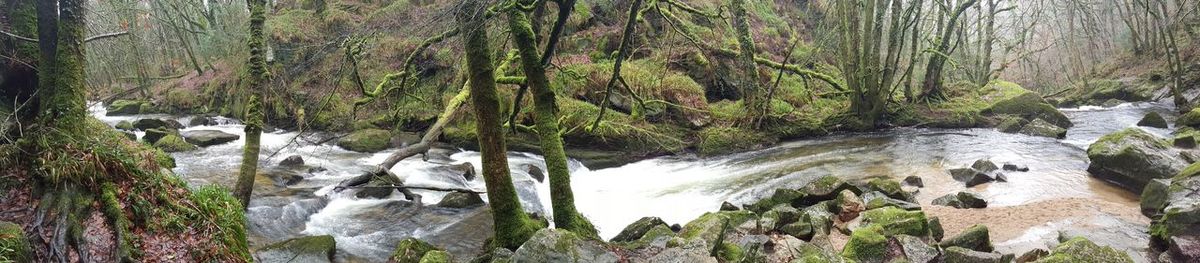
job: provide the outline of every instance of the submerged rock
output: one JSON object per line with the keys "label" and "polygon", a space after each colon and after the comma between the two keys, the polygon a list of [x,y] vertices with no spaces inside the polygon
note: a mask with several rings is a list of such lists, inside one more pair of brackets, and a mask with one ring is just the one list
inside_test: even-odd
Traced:
{"label": "submerged rock", "polygon": [[1159,113],[1155,112],[1150,112],[1143,117],[1137,124],[1139,126],[1159,128],[1163,128],[1164,129],[1169,128],[1169,125],[1165,118],[1160,115]]}
{"label": "submerged rock", "polygon": [[909,176],[903,179],[903,184],[906,185],[920,188],[925,186],[924,185],[923,180],[921,177],[915,176]]}
{"label": "submerged rock", "polygon": [[948,206],[962,209],[977,208],[987,208],[987,202],[980,196],[976,194],[967,192],[960,192],[955,194],[948,194],[933,200],[931,204],[935,205]]}
{"label": "submerged rock", "polygon": [[629,225],[625,228],[616,236],[609,241],[614,242],[631,242],[640,239],[648,232],[652,229],[658,226],[668,226],[661,218],[655,217],[644,217]]}
{"label": "submerged rock", "polygon": [[986,159],[981,159],[974,162],[971,167],[973,169],[980,172],[986,173],[998,170],[1000,168],[996,164]]}
{"label": "submerged rock", "polygon": [[1023,165],[1019,165],[1006,163],[1002,165],[1002,169],[1006,171],[1027,172],[1030,170],[1027,166]]}
{"label": "submerged rock", "polygon": [[188,142],[201,147],[205,147],[223,144],[237,140],[241,137],[239,135],[231,134],[216,130],[196,130],[192,131],[185,131],[182,135]]}
{"label": "submerged rock", "polygon": [[1094,176],[1117,184],[1131,191],[1140,192],[1150,180],[1155,179],[1169,178],[1179,173],[1188,163],[1177,154],[1166,141],[1156,136],[1136,128],[1130,128],[1103,137],[1089,147],[1087,152],[1091,163],[1087,170]]}
{"label": "submerged rock", "polygon": [[453,192],[446,195],[437,205],[438,207],[455,208],[465,208],[479,206],[485,203],[479,195],[474,193]]}
{"label": "submerged rock", "polygon": [[512,258],[514,262],[618,262],[619,258],[615,253],[609,250],[600,242],[583,238],[571,232],[557,229],[543,229],[538,231],[515,252]]}
{"label": "submerged rock", "polygon": [[1100,246],[1083,237],[1076,237],[1060,244],[1055,248],[1046,256],[1041,258],[1036,262],[1093,262],[1116,263],[1134,262],[1128,254],[1106,246]]}
{"label": "submerged rock", "polygon": [[278,164],[281,166],[303,166],[305,163],[304,158],[298,155],[291,155],[293,156],[289,156],[283,160]]}
{"label": "submerged rock", "polygon": [[1067,130],[1041,119],[1037,119],[1024,126],[1018,133],[1026,135],[1062,139],[1065,138],[1067,134]]}
{"label": "submerged rock", "polygon": [[391,135],[390,131],[379,129],[367,129],[356,131],[344,137],[337,142],[337,146],[347,150],[358,152],[372,153],[384,150],[390,147],[390,141]]}
{"label": "submerged rock", "polygon": [[256,252],[255,258],[260,262],[332,262],[334,257],[336,242],[332,236],[328,235],[310,236],[291,239],[263,247]]}

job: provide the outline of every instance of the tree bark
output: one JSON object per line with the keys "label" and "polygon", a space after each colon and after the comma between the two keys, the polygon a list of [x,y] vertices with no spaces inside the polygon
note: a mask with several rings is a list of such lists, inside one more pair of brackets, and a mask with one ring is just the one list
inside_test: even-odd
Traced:
{"label": "tree bark", "polygon": [[[54,62],[51,70],[53,86],[46,87],[53,90],[42,98],[45,105],[49,106],[42,108],[42,121],[60,129],[69,129],[77,126],[88,116],[85,104],[86,99],[85,74],[86,59],[84,42],[86,27],[86,17],[85,0],[64,0],[59,2],[58,9],[57,42],[54,46]],[[43,42],[56,42],[43,40]]]}
{"label": "tree bark", "polygon": [[506,147],[500,123],[501,119],[499,97],[496,88],[493,54],[488,44],[485,19],[486,5],[479,0],[463,0],[456,15],[456,19],[464,34],[463,44],[466,56],[470,92],[476,119],[476,126],[482,161],[482,170],[494,219],[494,245],[514,250],[529,239],[538,227],[534,224],[523,210],[512,182],[509,172]]}
{"label": "tree bark", "polygon": [[244,209],[248,209],[249,200],[252,195],[253,184],[257,169],[263,120],[262,104],[260,96],[265,86],[267,77],[266,52],[266,43],[264,28],[266,17],[266,0],[247,0],[247,4],[250,11],[250,17],[248,43],[251,54],[247,64],[249,76],[247,87],[251,95],[247,104],[244,118],[246,141],[243,151],[243,157],[237,182],[235,188],[234,197],[240,200]]}
{"label": "tree bark", "polygon": [[742,82],[738,85],[744,95],[746,110],[750,112],[749,116],[751,121],[763,117],[758,115],[770,104],[765,99],[762,91],[759,87],[759,83],[757,66],[755,60],[756,49],[753,38],[749,29],[749,21],[745,5],[745,0],[732,0],[730,7],[733,15],[732,21],[732,25],[736,32],[740,55],[736,57],[741,77],[737,78]]}
{"label": "tree bark", "polygon": [[555,93],[551,90],[542,60],[538,54],[536,38],[528,18],[521,10],[511,9],[509,16],[509,24],[514,42],[519,51],[521,63],[526,77],[526,83],[532,92],[535,112],[535,122],[545,163],[548,171],[555,228],[568,230],[580,235],[599,238],[595,228],[586,218],[579,214],[575,206],[570,181],[570,172],[560,131]]}
{"label": "tree bark", "polygon": [[939,42],[926,68],[926,74],[922,86],[924,91],[921,97],[925,99],[935,99],[939,100],[945,98],[942,88],[942,77],[944,66],[947,61],[951,47],[952,38],[957,30],[955,29],[959,18],[968,8],[975,4],[979,0],[966,0],[966,2],[960,4],[950,15],[946,23],[942,28]]}

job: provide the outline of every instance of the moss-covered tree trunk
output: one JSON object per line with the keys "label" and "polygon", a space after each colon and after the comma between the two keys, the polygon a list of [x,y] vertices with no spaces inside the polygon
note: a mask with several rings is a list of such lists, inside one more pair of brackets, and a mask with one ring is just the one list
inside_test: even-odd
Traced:
{"label": "moss-covered tree trunk", "polygon": [[923,90],[922,98],[939,100],[946,98],[942,91],[943,81],[943,73],[945,64],[949,58],[949,54],[954,35],[959,30],[956,30],[958,21],[961,16],[967,9],[975,4],[979,0],[966,0],[957,7],[950,15],[944,27],[942,27],[937,45],[933,51],[929,63],[926,68],[926,73],[923,83]]}
{"label": "moss-covered tree trunk", "polygon": [[745,5],[745,0],[733,0],[730,5],[733,16],[732,24],[737,34],[737,40],[740,52],[736,59],[740,74],[739,86],[744,97],[745,104],[749,112],[752,119],[758,119],[768,103],[759,85],[758,72],[755,60],[756,48],[749,27],[749,20]]}
{"label": "moss-covered tree trunk", "polygon": [[267,77],[266,60],[266,49],[264,31],[264,25],[266,18],[266,0],[247,0],[247,4],[250,11],[250,21],[248,43],[250,50],[250,57],[248,61],[247,87],[251,95],[247,104],[244,118],[246,139],[244,148],[242,161],[234,195],[242,204],[244,208],[248,207],[249,200],[252,194],[253,184],[257,169],[261,135],[263,122],[262,105],[259,97],[265,86]]}
{"label": "moss-covered tree trunk", "polygon": [[578,213],[574,204],[574,199],[570,181],[570,172],[560,131],[555,93],[549,88],[549,81],[536,46],[537,41],[529,19],[521,10],[515,8],[510,11],[509,22],[514,41],[519,51],[522,66],[526,76],[526,83],[532,91],[535,107],[535,122],[545,163],[548,169],[555,228],[568,230],[580,235],[599,238],[595,228],[587,219]]}
{"label": "moss-covered tree trunk", "polygon": [[480,0],[463,0],[456,15],[457,22],[463,31],[463,40],[468,69],[469,86],[476,119],[477,136],[482,157],[482,170],[494,219],[494,245],[514,250],[531,237],[537,227],[523,210],[511,180],[507,159],[507,152],[501,125],[500,102],[496,87],[493,54],[488,44],[485,19],[486,5]]}
{"label": "moss-covered tree trunk", "polygon": [[[86,30],[85,1],[81,0],[65,0],[59,2],[58,9],[57,42],[54,47],[53,58],[53,64],[45,63],[51,65],[50,85],[41,87],[43,104],[41,117],[43,122],[62,130],[69,130],[83,122],[87,115],[86,107],[85,64],[85,47],[83,42]],[[54,41],[51,39],[44,39],[41,41]]]}

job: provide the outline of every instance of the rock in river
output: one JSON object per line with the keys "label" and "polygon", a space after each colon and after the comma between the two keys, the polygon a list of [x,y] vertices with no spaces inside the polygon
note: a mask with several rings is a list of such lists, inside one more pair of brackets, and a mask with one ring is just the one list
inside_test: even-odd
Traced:
{"label": "rock in river", "polygon": [[304,160],[301,156],[297,155],[293,155],[286,158],[279,163],[280,166],[301,166],[305,164]]}
{"label": "rock in river", "polygon": [[587,239],[568,231],[556,229],[542,229],[537,232],[516,251],[513,256],[513,262],[619,262],[618,256],[599,241]]}
{"label": "rock in river", "polygon": [[986,200],[974,193],[962,192],[955,194],[949,194],[938,198],[932,201],[932,205],[937,205],[948,206],[962,209],[975,208],[986,208],[987,204]]}
{"label": "rock in river", "polygon": [[133,123],[133,127],[138,130],[147,130],[157,128],[172,128],[170,124],[163,120],[151,118],[145,119],[140,119],[134,122]]}
{"label": "rock in river", "polygon": [[1139,126],[1159,128],[1163,128],[1164,129],[1169,127],[1168,123],[1159,113],[1155,112],[1150,112],[1143,117],[1137,124]]}
{"label": "rock in river", "polygon": [[237,140],[241,137],[239,135],[231,134],[216,130],[196,130],[194,131],[188,131],[183,133],[182,136],[189,142],[201,147],[205,147],[223,144]]}
{"label": "rock in river", "polygon": [[107,107],[106,116],[116,116],[133,115],[151,112],[153,107],[151,103],[143,101],[129,100],[116,100]]}
{"label": "rock in river", "polygon": [[339,140],[337,144],[340,147],[350,151],[371,153],[381,151],[390,147],[390,142],[391,134],[389,131],[380,129],[365,129],[354,132]]}
{"label": "rock in river", "polygon": [[326,235],[320,236],[311,236],[292,239],[269,245],[258,250],[255,255],[258,262],[332,262],[334,257],[336,242],[332,236]]}
{"label": "rock in river", "polygon": [[631,224],[624,229],[616,236],[609,241],[614,242],[628,242],[638,240],[649,231],[657,226],[668,226],[661,218],[655,217],[644,217]]}
{"label": "rock in river", "polygon": [[437,205],[438,207],[455,208],[465,208],[478,206],[484,204],[483,200],[479,195],[474,193],[453,192],[446,195]]}
{"label": "rock in river", "polygon": [[1067,134],[1067,130],[1041,119],[1036,119],[1022,128],[1018,133],[1026,135],[1062,139],[1065,138]]}
{"label": "rock in river", "polygon": [[1162,253],[1176,262],[1200,262],[1200,162],[1190,166],[1176,176],[1170,179],[1169,184],[1163,186],[1166,180],[1156,180],[1148,185],[1142,195],[1141,207],[1144,213],[1155,219],[1150,226],[1152,250]]}
{"label": "rock in river", "polygon": [[1087,152],[1091,163],[1087,170],[1094,176],[1117,184],[1131,191],[1140,193],[1149,180],[1169,178],[1179,173],[1188,164],[1171,146],[1167,141],[1137,128],[1129,128],[1103,137],[1089,147]]}

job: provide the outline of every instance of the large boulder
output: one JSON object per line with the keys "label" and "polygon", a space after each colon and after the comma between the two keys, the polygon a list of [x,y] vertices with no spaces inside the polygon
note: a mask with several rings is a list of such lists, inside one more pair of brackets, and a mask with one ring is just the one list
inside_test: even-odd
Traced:
{"label": "large boulder", "polygon": [[138,130],[146,130],[158,128],[172,128],[170,124],[164,120],[152,118],[148,118],[144,119],[140,119],[134,122],[133,123],[133,127]]}
{"label": "large boulder", "polygon": [[[1166,188],[1165,194],[1161,193],[1155,193],[1161,201],[1151,204],[1143,203],[1143,211],[1147,210],[1148,206],[1155,211],[1150,216],[1158,219],[1153,221],[1150,228],[1152,250],[1163,252],[1174,261],[1183,262],[1200,262],[1200,163],[1192,165],[1170,180],[1170,184]],[[1143,196],[1151,194],[1150,188],[1156,184],[1147,185],[1147,191],[1143,192]]]}
{"label": "large boulder", "polygon": [[419,263],[426,254],[432,251],[438,251],[438,248],[428,243],[418,239],[409,237],[400,241],[388,260],[389,263]]}
{"label": "large boulder", "polygon": [[146,130],[144,135],[142,138],[143,141],[152,145],[168,135],[172,135],[177,132],[167,129],[163,128],[157,128],[153,129]]}
{"label": "large boulder", "polygon": [[991,107],[984,110],[984,114],[1019,116],[1028,120],[1037,119],[1041,119],[1062,128],[1069,128],[1074,125],[1068,117],[1052,105],[1048,104],[1041,96],[1031,92],[1027,92],[1023,94],[1009,99],[998,102]]}
{"label": "large boulder", "polygon": [[391,135],[390,131],[379,129],[365,129],[354,132],[339,140],[337,144],[340,147],[350,151],[370,153],[381,151],[390,147]]}
{"label": "large boulder", "polygon": [[468,208],[482,205],[485,203],[479,195],[480,194],[459,192],[453,192],[446,195],[437,205],[438,207],[453,208]]}
{"label": "large boulder", "polygon": [[1065,138],[1067,134],[1067,130],[1039,118],[1024,126],[1018,133],[1026,135],[1061,139]]}
{"label": "large boulder", "polygon": [[724,228],[724,225],[727,221],[730,229],[739,228],[743,229],[756,227],[758,218],[755,213],[748,211],[725,211],[723,212],[709,212],[692,221],[687,223],[680,231],[680,237],[686,240],[692,240],[699,239],[711,243],[715,242]]}
{"label": "large boulder", "polygon": [[992,252],[994,248],[990,240],[989,232],[987,227],[982,225],[975,225],[965,230],[957,236],[944,240],[940,244],[941,247],[959,247],[982,252]]}
{"label": "large boulder", "polygon": [[973,187],[977,185],[988,183],[995,181],[995,178],[988,174],[977,170],[973,168],[959,168],[955,169],[950,169],[949,172],[954,180],[965,183],[966,187]]}
{"label": "large boulder", "polygon": [[241,137],[239,135],[231,134],[216,130],[195,130],[193,131],[187,131],[182,133],[182,135],[186,141],[201,147],[205,147],[223,144],[237,140]]}
{"label": "large boulder", "polygon": [[1180,127],[1185,127],[1200,128],[1200,108],[1194,108],[1190,111],[1180,116],[1176,120],[1176,125]]}
{"label": "large boulder", "polygon": [[888,240],[886,236],[879,232],[882,230],[878,227],[867,227],[865,228],[860,228],[852,232],[849,239],[843,249],[841,256],[854,262],[886,262],[889,257],[888,244]]}
{"label": "large boulder", "polygon": [[865,227],[880,226],[879,233],[889,236],[900,234],[921,237],[929,236],[929,231],[927,225],[927,219],[923,211],[910,211],[895,207],[883,207],[885,208],[874,209],[864,212],[861,226]]}
{"label": "large boulder", "polygon": [[33,257],[32,248],[27,237],[22,227],[14,223],[8,222],[0,222],[0,259],[5,259],[9,262],[32,262]]}
{"label": "large boulder", "polygon": [[648,232],[658,226],[668,226],[661,218],[655,217],[644,217],[629,225],[625,228],[616,236],[609,241],[614,242],[631,242],[640,239]]}
{"label": "large boulder", "polygon": [[1089,147],[1087,152],[1091,163],[1087,170],[1094,176],[1115,183],[1129,190],[1140,193],[1147,183],[1153,179],[1169,178],[1177,174],[1187,166],[1188,162],[1182,158],[1165,140],[1136,128],[1129,128],[1103,137]]}
{"label": "large boulder", "polygon": [[168,153],[179,152],[191,151],[197,149],[197,147],[186,141],[182,138],[177,135],[173,134],[169,134],[156,141],[153,146],[158,148]]}
{"label": "large boulder", "polygon": [[332,262],[334,257],[336,242],[332,236],[326,235],[320,236],[310,236],[291,239],[269,245],[262,248],[257,251],[255,257],[257,262]]}
{"label": "large boulder", "polygon": [[948,206],[961,209],[978,208],[987,208],[987,202],[980,196],[976,194],[967,192],[960,192],[955,194],[950,194],[937,198],[932,201],[932,205]]}
{"label": "large boulder", "polygon": [[106,116],[118,116],[133,115],[151,112],[153,107],[151,103],[143,101],[131,100],[116,100],[106,107]]}
{"label": "large boulder", "polygon": [[608,249],[605,245],[598,241],[586,239],[568,231],[556,229],[543,229],[538,231],[515,252],[512,258],[514,262],[619,262],[619,256]]}
{"label": "large boulder", "polygon": [[1040,258],[1037,262],[1042,263],[1062,263],[1083,262],[1106,263],[1130,263],[1134,262],[1129,255],[1110,247],[1100,246],[1083,237],[1076,237],[1060,244],[1052,250],[1048,256]]}
{"label": "large boulder", "polygon": [[959,247],[948,247],[943,250],[943,262],[948,263],[1006,263],[1012,261],[1012,256],[1008,256],[1000,253],[986,252],[976,251]]}
{"label": "large boulder", "polygon": [[1160,115],[1159,113],[1155,112],[1150,112],[1143,117],[1137,124],[1139,126],[1159,128],[1163,128],[1164,129],[1169,128],[1169,125],[1165,118]]}
{"label": "large boulder", "polygon": [[1029,121],[1023,118],[1015,116],[1005,117],[997,126],[997,128],[1000,132],[1009,133],[1016,133],[1020,131],[1023,127],[1029,123]]}

